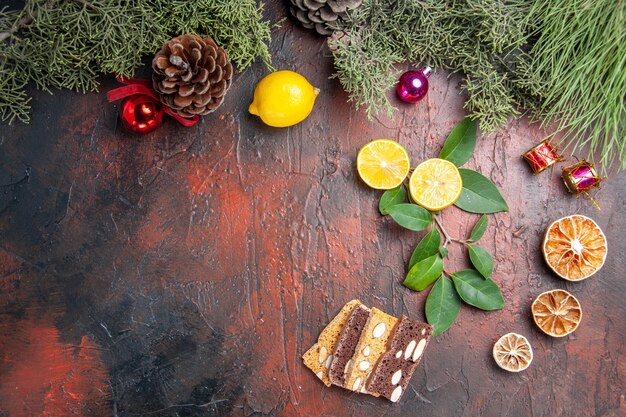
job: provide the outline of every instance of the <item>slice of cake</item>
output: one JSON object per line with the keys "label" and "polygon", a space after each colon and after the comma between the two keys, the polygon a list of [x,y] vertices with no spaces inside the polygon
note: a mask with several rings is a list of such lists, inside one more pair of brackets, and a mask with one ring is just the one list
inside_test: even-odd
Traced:
{"label": "slice of cake", "polygon": [[425,323],[402,316],[399,320],[389,340],[387,351],[379,360],[365,388],[370,392],[379,394],[394,402],[399,401],[403,394],[428,344],[433,333],[433,327]]}
{"label": "slice of cake", "polygon": [[348,389],[379,396],[374,393],[366,391],[365,384],[379,358],[386,350],[388,339],[398,319],[376,308],[372,308],[366,323],[363,329],[354,354],[346,370],[345,385]]}
{"label": "slice of cake", "polygon": [[338,342],[335,348],[333,359],[330,365],[328,375],[331,382],[336,385],[346,388],[345,373],[355,352],[356,347],[369,316],[370,310],[361,304],[353,310],[342,331]]}
{"label": "slice of cake", "polygon": [[328,376],[328,370],[332,361],[334,351],[342,330],[345,324],[355,307],[363,304],[357,299],[347,302],[337,315],[322,331],[317,342],[308,351],[303,354],[303,361],[306,366],[313,371],[316,375],[326,386],[330,386],[331,382]]}

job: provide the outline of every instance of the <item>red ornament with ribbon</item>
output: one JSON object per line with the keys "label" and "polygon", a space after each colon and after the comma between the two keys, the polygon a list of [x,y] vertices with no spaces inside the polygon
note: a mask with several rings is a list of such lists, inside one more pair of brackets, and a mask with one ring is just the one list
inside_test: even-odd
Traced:
{"label": "red ornament with ribbon", "polygon": [[139,79],[136,78],[128,79],[117,78],[119,82],[126,85],[107,92],[107,98],[109,102],[123,100],[120,110],[120,117],[124,126],[129,130],[138,133],[148,133],[160,126],[164,112],[173,117],[181,124],[186,127],[194,126],[200,119],[197,115],[191,118],[186,118],[177,114],[167,106],[162,103],[158,94],[153,88],[151,80]]}

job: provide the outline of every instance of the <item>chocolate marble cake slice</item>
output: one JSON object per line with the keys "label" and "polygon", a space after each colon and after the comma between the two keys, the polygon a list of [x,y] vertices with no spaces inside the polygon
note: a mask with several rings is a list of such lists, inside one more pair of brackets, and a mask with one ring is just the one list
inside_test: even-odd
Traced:
{"label": "chocolate marble cake slice", "polygon": [[389,339],[387,351],[381,356],[366,385],[367,391],[380,394],[393,402],[399,401],[403,394],[414,372],[433,333],[433,327],[425,323],[402,316],[395,327]]}
{"label": "chocolate marble cake slice", "polygon": [[370,394],[374,396],[379,396],[376,393],[370,392],[366,389],[366,382],[371,374],[378,359],[386,352],[389,338],[398,320],[398,319],[378,309],[373,307],[370,313],[367,321],[363,329],[350,364],[346,369],[346,377],[345,384],[347,388],[353,391]]}
{"label": "chocolate marble cake slice", "polygon": [[328,374],[330,380],[333,384],[346,388],[346,383],[345,372],[350,363],[350,361],[353,356],[362,331],[368,319],[370,312],[368,308],[361,304],[353,310],[342,331],[335,349],[332,362],[331,362]]}

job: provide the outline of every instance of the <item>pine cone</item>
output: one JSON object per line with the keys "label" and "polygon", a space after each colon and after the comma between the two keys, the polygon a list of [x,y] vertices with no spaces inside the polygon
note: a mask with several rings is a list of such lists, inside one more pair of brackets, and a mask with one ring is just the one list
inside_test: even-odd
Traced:
{"label": "pine cone", "polygon": [[344,19],[347,15],[347,11],[356,9],[360,6],[363,0],[290,0],[290,12],[305,28],[314,29],[321,35],[330,35],[334,30],[333,23],[339,19]]}
{"label": "pine cone", "polygon": [[222,104],[225,94],[230,86],[233,73],[233,69],[225,50],[220,47],[209,37],[203,38],[196,35],[183,35],[167,41],[155,56],[152,63],[154,88],[160,95],[162,102],[183,117],[190,117],[194,115],[205,115],[215,110]]}

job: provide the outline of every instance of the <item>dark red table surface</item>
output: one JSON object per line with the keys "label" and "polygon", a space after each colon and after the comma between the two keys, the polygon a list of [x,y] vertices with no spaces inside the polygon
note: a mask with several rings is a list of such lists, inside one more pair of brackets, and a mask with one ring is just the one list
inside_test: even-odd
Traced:
{"label": "dark red table surface", "polygon": [[[322,91],[308,120],[289,129],[271,129],[246,112],[256,83],[267,71],[260,63],[236,76],[224,106],[192,128],[183,128],[170,119],[156,132],[142,137],[123,130],[118,118],[118,105],[107,105],[104,93],[35,93],[31,125],[2,126],[0,132],[0,416],[265,416],[626,416],[624,347],[626,330],[624,244],[626,185],[623,175],[613,174],[596,195],[602,212],[585,199],[567,195],[557,169],[533,177],[520,156],[546,134],[523,117],[493,135],[482,137],[468,166],[481,171],[499,185],[511,209],[493,216],[482,244],[495,255],[494,279],[501,285],[506,302],[504,310],[486,313],[464,306],[451,330],[432,341],[400,404],[323,386],[299,359],[342,305],[353,297],[393,314],[422,319],[426,293],[414,293],[402,286],[406,260],[422,234],[403,230],[377,212],[379,193],[362,185],[355,170],[355,156],[361,145],[377,137],[393,138],[407,147],[413,163],[436,156],[447,134],[464,116],[460,79],[439,71],[432,76],[428,98],[414,106],[402,104],[394,119],[367,119],[363,111],[355,111],[337,80],[329,80],[333,64],[323,40],[287,22],[273,33],[272,51],[276,67],[300,72]],[[540,245],[545,227],[555,219],[575,212],[593,217],[606,232],[610,252],[603,270],[582,283],[569,283],[553,275],[543,262]],[[553,288],[564,288],[577,296],[585,313],[575,334],[559,340],[544,335],[534,326],[529,310],[535,295]],[[527,335],[535,351],[534,363],[520,375],[498,369],[491,356],[492,343],[510,330]],[[466,236],[478,216],[450,208],[442,216],[453,236]],[[468,264],[461,247],[451,246],[451,269]],[[281,6],[273,6],[269,12],[278,18],[285,14]],[[102,91],[115,87],[113,78],[104,78]]]}

